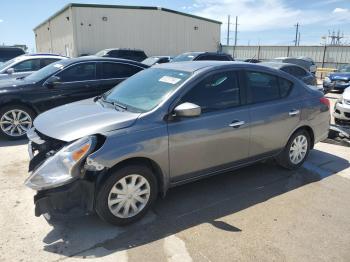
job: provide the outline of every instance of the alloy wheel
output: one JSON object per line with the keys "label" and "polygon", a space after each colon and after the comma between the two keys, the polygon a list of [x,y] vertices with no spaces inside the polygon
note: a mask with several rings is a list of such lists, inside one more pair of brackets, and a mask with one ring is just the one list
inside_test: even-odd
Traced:
{"label": "alloy wheel", "polygon": [[291,162],[296,165],[303,161],[307,153],[308,147],[308,141],[305,135],[300,135],[295,137],[290,147],[289,153],[289,157]]}
{"label": "alloy wheel", "polygon": [[2,131],[2,132],[11,137],[19,137],[24,135],[32,126],[32,119],[30,115],[26,112],[20,109],[13,109],[6,112],[1,116],[0,123],[0,127]]}
{"label": "alloy wheel", "polygon": [[136,174],[132,174],[124,177],[119,180],[115,183],[110,191],[108,198],[108,206],[111,213],[115,216],[121,218],[129,218],[134,216],[141,212],[145,207],[149,201],[151,190],[150,185],[146,178],[140,175]]}

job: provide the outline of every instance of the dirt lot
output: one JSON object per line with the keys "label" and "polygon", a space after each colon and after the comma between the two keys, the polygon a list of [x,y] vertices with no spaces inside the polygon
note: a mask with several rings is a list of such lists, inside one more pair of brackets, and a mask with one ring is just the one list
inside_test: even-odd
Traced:
{"label": "dirt lot", "polygon": [[113,227],[102,222],[95,216],[75,218],[53,227],[47,224],[44,218],[34,216],[33,191],[24,187],[23,182],[27,175],[28,158],[25,141],[15,143],[0,141],[0,204],[2,208],[0,214],[0,261],[39,261],[78,260],[82,259],[110,261],[169,261],[173,262],[200,261],[350,261],[350,148],[323,143],[319,143],[310,155],[303,168],[297,171],[285,171],[271,162],[260,164],[172,189],[165,199],[159,200],[151,213],[137,224],[122,228]]}

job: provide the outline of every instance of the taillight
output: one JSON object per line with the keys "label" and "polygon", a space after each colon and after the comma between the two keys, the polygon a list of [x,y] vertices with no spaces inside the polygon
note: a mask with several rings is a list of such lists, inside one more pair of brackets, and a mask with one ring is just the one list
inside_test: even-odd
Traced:
{"label": "taillight", "polygon": [[330,108],[330,103],[329,99],[325,98],[327,97],[322,97],[321,99],[320,97],[320,102],[325,105],[329,108]]}

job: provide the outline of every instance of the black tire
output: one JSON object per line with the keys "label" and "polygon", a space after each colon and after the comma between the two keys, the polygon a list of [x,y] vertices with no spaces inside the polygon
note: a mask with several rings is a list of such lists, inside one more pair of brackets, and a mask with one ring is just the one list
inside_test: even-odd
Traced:
{"label": "black tire", "polygon": [[[36,115],[34,111],[28,107],[23,105],[17,104],[10,104],[0,108],[0,122],[5,113],[12,110],[19,110],[23,111],[28,114],[30,118],[32,123],[33,123],[34,119]],[[26,133],[23,133],[23,135],[16,136],[12,136],[8,134],[4,131],[2,127],[6,128],[6,126],[2,126],[0,123],[0,137],[10,140],[18,140],[22,139],[26,137]]]}
{"label": "black tire", "polygon": [[[157,181],[151,169],[146,166],[142,165],[128,165],[111,172],[109,176],[98,189],[96,196],[95,205],[95,210],[101,219],[109,223],[117,226],[121,226],[129,224],[135,222],[143,217],[151,207],[156,199],[158,194],[158,186]],[[141,176],[146,179],[150,186],[150,195],[148,201],[140,212],[131,217],[126,218],[122,218],[115,215],[110,211],[108,204],[108,200],[110,192],[115,184],[122,179],[132,174],[136,174]]]}
{"label": "black tire", "polygon": [[[277,156],[276,160],[279,165],[287,169],[291,170],[299,168],[304,162],[306,159],[310,151],[311,141],[309,133],[305,130],[300,130],[296,132],[290,137],[290,138],[287,144],[281,153]],[[306,138],[307,142],[307,149],[306,153],[301,161],[297,163],[298,164],[292,162],[291,158],[289,153],[294,140],[294,139],[299,136],[303,136]]]}

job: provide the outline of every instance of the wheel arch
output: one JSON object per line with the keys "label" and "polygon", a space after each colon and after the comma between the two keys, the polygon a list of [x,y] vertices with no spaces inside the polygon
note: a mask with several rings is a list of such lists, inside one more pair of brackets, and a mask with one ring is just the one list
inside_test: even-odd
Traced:
{"label": "wheel arch", "polygon": [[127,159],[123,160],[105,171],[102,176],[97,179],[97,188],[99,188],[108,177],[109,177],[110,173],[115,171],[125,166],[130,165],[142,165],[146,166],[150,168],[154,174],[157,181],[158,192],[162,195],[160,196],[165,196],[167,189],[167,187],[164,175],[159,165],[153,160],[149,158],[145,157],[132,157]]}
{"label": "wheel arch", "polygon": [[35,114],[36,115],[38,115],[40,113],[38,109],[36,107],[29,103],[27,103],[21,100],[17,99],[12,99],[14,100],[9,100],[4,102],[3,104],[2,102],[1,108],[6,107],[12,105],[18,105],[22,106],[27,107],[32,110]]}
{"label": "wheel arch", "polygon": [[311,142],[310,149],[313,149],[314,147],[315,140],[314,133],[313,129],[309,126],[308,125],[304,125],[297,128],[297,129],[293,131],[289,138],[290,139],[295,133],[299,131],[304,130],[309,134]]}

